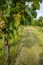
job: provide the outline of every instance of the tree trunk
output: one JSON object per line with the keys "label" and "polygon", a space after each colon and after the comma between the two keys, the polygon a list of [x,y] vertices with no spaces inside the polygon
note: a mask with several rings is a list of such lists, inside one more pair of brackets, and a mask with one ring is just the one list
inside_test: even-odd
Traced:
{"label": "tree trunk", "polygon": [[4,40],[5,52],[5,61],[7,64],[8,65],[9,65],[9,49],[8,40],[6,36],[5,35]]}

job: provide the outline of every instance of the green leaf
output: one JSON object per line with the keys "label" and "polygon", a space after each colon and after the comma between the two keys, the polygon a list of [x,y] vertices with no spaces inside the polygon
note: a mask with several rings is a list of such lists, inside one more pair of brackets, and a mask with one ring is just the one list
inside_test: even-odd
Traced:
{"label": "green leaf", "polygon": [[27,5],[26,9],[26,13],[27,11],[28,15],[30,15],[31,18],[34,18],[31,13],[29,7]]}

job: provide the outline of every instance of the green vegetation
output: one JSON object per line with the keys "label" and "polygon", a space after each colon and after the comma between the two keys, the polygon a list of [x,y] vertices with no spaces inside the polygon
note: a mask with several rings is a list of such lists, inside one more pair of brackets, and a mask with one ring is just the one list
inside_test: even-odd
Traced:
{"label": "green vegetation", "polygon": [[[43,31],[43,17],[41,17],[37,20],[34,20],[35,17],[36,19],[37,14],[36,10],[39,10],[40,8],[40,3],[42,3],[42,0],[0,0],[0,65],[39,65],[39,61],[40,63],[40,65],[43,64],[42,62],[43,60],[40,58],[43,58],[43,51],[42,53],[43,49],[42,51],[43,47],[43,33],[42,35]],[[38,27],[39,26],[41,27]]]}
{"label": "green vegetation", "polygon": [[42,16],[37,19],[35,20],[32,20],[32,25],[34,26],[38,26],[43,27],[43,17]]}
{"label": "green vegetation", "polygon": [[[12,45],[13,40],[11,40],[9,44],[10,48],[10,65],[23,65],[21,64],[29,65],[33,65],[31,64],[36,65],[40,65],[38,64],[43,65],[43,32],[41,31],[42,29],[40,27],[36,26],[28,26],[26,27],[25,25],[22,33],[22,36],[20,40],[21,41],[17,41],[19,42],[15,44],[13,43]],[[0,64],[3,65],[4,65],[5,51],[4,53],[5,49],[4,51],[4,46],[2,41],[1,39],[0,48]],[[2,61],[2,59],[3,59],[3,60]]]}

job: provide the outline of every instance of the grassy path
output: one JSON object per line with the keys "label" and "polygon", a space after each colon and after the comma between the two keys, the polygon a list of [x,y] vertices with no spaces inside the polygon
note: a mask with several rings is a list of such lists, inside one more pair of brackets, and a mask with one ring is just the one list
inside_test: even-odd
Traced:
{"label": "grassy path", "polygon": [[40,32],[37,28],[30,26],[26,27],[25,27],[22,34],[22,40],[21,38],[19,49],[21,49],[18,56],[17,56],[15,65],[39,65],[40,58],[40,54],[43,53],[43,36],[42,32]]}

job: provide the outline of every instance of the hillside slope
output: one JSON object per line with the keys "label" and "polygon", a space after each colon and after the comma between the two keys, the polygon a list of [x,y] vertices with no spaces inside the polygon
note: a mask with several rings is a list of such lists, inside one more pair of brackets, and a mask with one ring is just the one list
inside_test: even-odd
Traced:
{"label": "hillside slope", "polygon": [[24,27],[24,29],[22,33],[22,38],[20,42],[19,50],[20,50],[18,55],[16,59],[16,61],[14,65],[43,65],[43,33],[39,27],[38,27],[26,26],[28,27]]}

